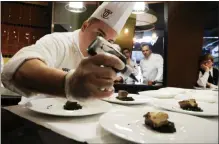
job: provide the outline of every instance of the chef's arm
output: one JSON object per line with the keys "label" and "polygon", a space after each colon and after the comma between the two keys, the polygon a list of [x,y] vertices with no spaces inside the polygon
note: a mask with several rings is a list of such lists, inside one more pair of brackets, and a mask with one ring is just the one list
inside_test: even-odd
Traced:
{"label": "chef's arm", "polygon": [[56,95],[60,95],[64,96],[64,81],[66,73],[66,72],[63,71],[58,69],[48,67],[45,63],[38,59],[33,59],[25,61],[20,67],[19,67],[15,73],[13,78],[16,85],[17,85],[20,87],[24,87],[32,91],[36,91],[36,92]]}
{"label": "chef's arm", "polygon": [[142,72],[142,77],[143,75],[143,63],[144,62],[140,61],[140,65],[139,63],[141,74]]}
{"label": "chef's arm", "polygon": [[65,55],[65,50],[62,44],[56,42],[57,38],[55,34],[47,35],[42,38],[36,42],[36,44],[29,46],[25,47],[20,50],[8,61],[4,67],[1,77],[2,82],[5,87],[14,92],[26,97],[33,96],[40,92],[52,94],[63,94],[63,79],[65,72],[53,68],[60,63]]}
{"label": "chef's arm", "polygon": [[159,81],[163,79],[163,59],[160,55],[158,62],[157,60],[158,64],[157,63],[158,67],[156,68],[158,68],[158,72],[156,77],[155,80],[155,81]]}
{"label": "chef's arm", "polygon": [[137,76],[139,72],[137,63],[134,62],[133,74],[136,76]]}
{"label": "chef's arm", "polygon": [[210,88],[217,89],[218,87],[218,86],[211,83],[207,83],[207,84],[209,87]]}

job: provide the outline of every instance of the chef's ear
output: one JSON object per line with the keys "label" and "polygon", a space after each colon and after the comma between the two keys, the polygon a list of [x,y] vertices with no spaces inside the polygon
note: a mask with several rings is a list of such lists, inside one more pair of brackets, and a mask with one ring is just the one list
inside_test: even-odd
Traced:
{"label": "chef's ear", "polygon": [[81,29],[83,33],[85,30],[89,25],[88,21],[85,21],[82,25]]}

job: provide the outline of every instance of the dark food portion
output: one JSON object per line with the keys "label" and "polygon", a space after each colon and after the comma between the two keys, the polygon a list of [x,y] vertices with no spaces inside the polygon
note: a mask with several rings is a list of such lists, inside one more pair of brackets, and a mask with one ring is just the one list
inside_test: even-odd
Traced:
{"label": "dark food portion", "polygon": [[133,101],[135,100],[131,97],[121,97],[117,96],[116,98],[123,101]]}
{"label": "dark food portion", "polygon": [[119,90],[118,92],[118,96],[116,98],[122,101],[133,101],[135,100],[131,97],[128,97],[128,92],[123,90]]}
{"label": "dark food portion", "polygon": [[192,111],[203,112],[203,110],[199,107],[189,107],[187,108],[181,108],[184,110]]}
{"label": "dark food portion", "polygon": [[73,102],[67,101],[63,107],[65,110],[75,110],[82,109],[82,106],[76,102]]}
{"label": "dark food portion", "polygon": [[196,99],[188,99],[190,100],[186,100],[180,101],[178,102],[180,106],[180,108],[182,108],[184,110],[192,111],[203,112],[203,110],[199,107],[198,106],[198,105],[195,100]]}
{"label": "dark food portion", "polygon": [[176,132],[176,129],[174,123],[167,120],[168,118],[168,114],[161,112],[148,112],[148,113],[144,115],[145,119],[145,125],[150,128],[156,131],[164,133],[172,133]]}
{"label": "dark food portion", "polygon": [[176,132],[175,126],[173,122],[167,121],[169,122],[165,125],[158,127],[153,127],[153,124],[149,121],[145,121],[146,126],[147,126],[156,131],[164,133],[172,133]]}

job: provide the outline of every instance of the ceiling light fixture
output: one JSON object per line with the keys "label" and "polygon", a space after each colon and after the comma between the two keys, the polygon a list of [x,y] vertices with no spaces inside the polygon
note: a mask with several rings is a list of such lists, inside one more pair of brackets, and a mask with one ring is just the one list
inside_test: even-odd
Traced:
{"label": "ceiling light fixture", "polygon": [[86,7],[84,6],[83,2],[68,2],[70,3],[65,6],[65,7],[68,11],[76,13],[81,13],[85,11],[86,11]]}
{"label": "ceiling light fixture", "polygon": [[152,35],[152,39],[156,39],[157,37],[157,36],[156,32],[153,32]]}
{"label": "ceiling light fixture", "polygon": [[134,9],[133,7],[132,13],[135,14],[141,14],[147,12],[149,9],[148,4],[147,4],[144,2],[135,2]]}
{"label": "ceiling light fixture", "polygon": [[126,35],[129,31],[128,28],[125,28],[124,32]]}

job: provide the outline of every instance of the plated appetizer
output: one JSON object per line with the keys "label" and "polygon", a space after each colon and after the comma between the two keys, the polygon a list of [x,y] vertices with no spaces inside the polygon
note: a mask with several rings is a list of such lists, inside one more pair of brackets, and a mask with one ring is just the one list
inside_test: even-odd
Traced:
{"label": "plated appetizer", "polygon": [[167,113],[161,112],[148,112],[148,113],[144,115],[145,119],[145,125],[150,128],[158,132],[165,133],[172,133],[176,132],[176,129],[174,123],[169,121],[168,120],[169,117]]}
{"label": "plated appetizer", "polygon": [[67,101],[63,107],[65,110],[77,110],[82,109],[82,106],[76,102]]}
{"label": "plated appetizer", "polygon": [[122,101],[133,101],[135,100],[131,97],[128,97],[128,92],[123,90],[119,90],[118,95],[116,98]]}
{"label": "plated appetizer", "polygon": [[188,99],[190,100],[186,100],[180,101],[178,102],[180,106],[180,108],[182,108],[184,110],[192,111],[203,112],[203,111],[199,106],[198,108],[198,104],[195,99]]}

